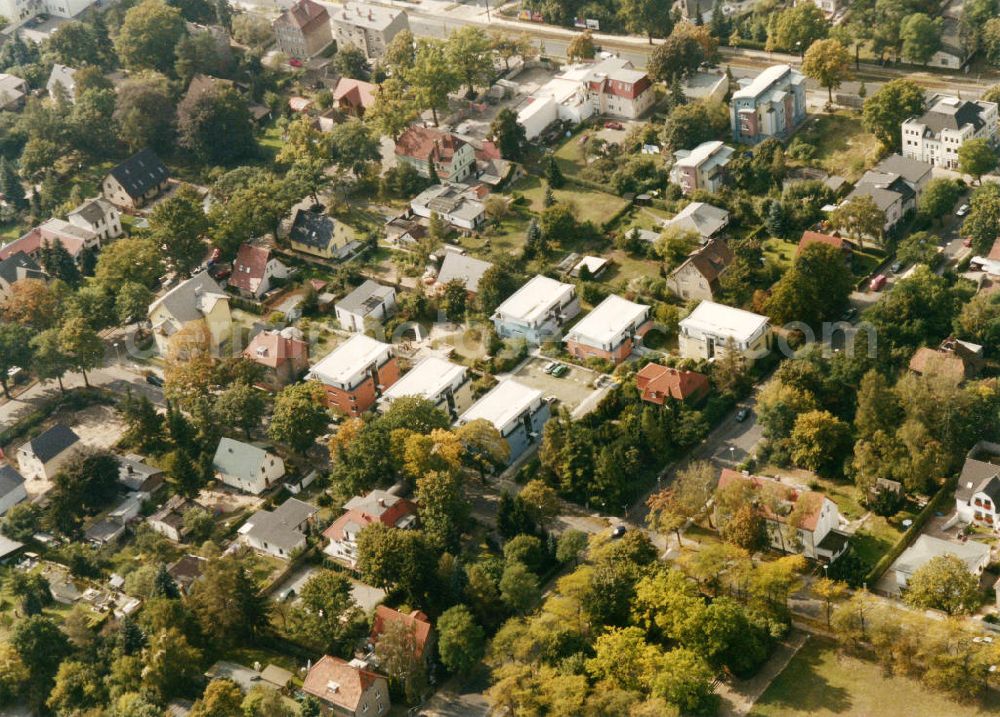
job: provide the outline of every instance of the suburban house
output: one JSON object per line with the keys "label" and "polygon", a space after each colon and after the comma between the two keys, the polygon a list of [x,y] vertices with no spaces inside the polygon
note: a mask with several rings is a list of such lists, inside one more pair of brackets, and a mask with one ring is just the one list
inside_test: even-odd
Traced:
{"label": "suburban house", "polygon": [[297,380],[309,367],[309,347],[307,342],[303,340],[301,331],[293,327],[286,327],[285,329],[261,331],[254,336],[243,353],[244,357],[264,367],[265,371],[263,383],[267,388],[276,391]]}
{"label": "suburban house", "polygon": [[735,150],[719,141],[707,141],[690,150],[679,150],[674,153],[675,160],[669,174],[669,181],[680,186],[684,194],[688,195],[697,190],[715,193],[721,188],[726,178],[725,169]]}
{"label": "suburban house", "polygon": [[236,288],[242,296],[250,298],[259,299],[272,289],[272,280],[288,278],[288,268],[274,254],[270,248],[243,243],[239,248],[228,282],[229,286]]}
{"label": "suburban house", "polygon": [[433,402],[435,406],[449,415],[454,419],[471,405],[473,398],[472,383],[468,375],[468,369],[436,356],[427,356],[420,361],[389,388],[384,393],[379,403],[380,410],[388,409],[395,400],[408,396],[417,396]]}
{"label": "suburban house", "polygon": [[704,241],[716,236],[728,226],[729,220],[729,211],[703,202],[691,202],[672,218],[663,222],[664,229],[675,229],[696,232]]}
{"label": "suburban house", "polygon": [[28,85],[25,80],[15,75],[4,73],[0,73],[0,111],[15,111],[24,107],[28,90]]}
{"label": "suburban house", "polygon": [[813,4],[823,11],[827,16],[832,18],[841,9],[846,5],[845,0],[812,0]]}
{"label": "suburban house", "polygon": [[941,67],[956,70],[963,69],[968,63],[977,47],[976,43],[970,43],[968,35],[968,23],[963,23],[963,13],[966,0],[953,0],[945,3],[941,11],[939,18],[941,22],[940,37],[940,47],[925,64],[930,67]]}
{"label": "suburban house", "polygon": [[370,83],[345,77],[341,77],[334,88],[333,93],[333,100],[337,107],[345,114],[359,118],[363,117],[365,112],[374,104],[378,91],[378,87]]}
{"label": "suburban house", "polygon": [[102,196],[117,207],[126,210],[136,210],[161,193],[169,184],[169,171],[157,155],[150,148],[144,148],[112,169],[102,182]]}
{"label": "suburban house", "polygon": [[354,230],[346,224],[328,216],[299,208],[295,213],[289,232],[288,240],[293,250],[321,258],[339,261],[346,259],[360,247],[360,243]]}
{"label": "suburban house", "polygon": [[393,313],[396,306],[396,293],[393,287],[382,285],[375,281],[368,279],[335,304],[335,313],[340,326],[346,331],[362,333],[376,325],[381,325]]}
{"label": "suburban house", "polygon": [[323,535],[328,541],[324,553],[353,569],[357,558],[357,539],[362,530],[369,525],[377,522],[399,529],[409,529],[417,526],[417,507],[413,502],[381,489],[376,489],[362,497],[355,496],[345,503],[343,507],[345,512],[324,531]]}
{"label": "suburban house", "polygon": [[580,313],[580,305],[574,284],[565,283],[537,274],[498,307],[491,317],[499,337],[523,339],[532,344],[561,339],[561,327]]}
{"label": "suburban house", "polygon": [[705,300],[698,305],[693,312],[679,322],[679,350],[682,357],[698,360],[709,359],[725,354],[731,350],[740,354],[744,360],[752,361],[765,355],[770,349],[772,332],[768,317]]}
{"label": "suburban house", "polygon": [[855,246],[853,242],[843,237],[835,235],[831,235],[813,231],[807,230],[803,232],[796,251],[796,256],[799,256],[807,246],[814,244],[824,244],[832,246],[842,252],[846,261],[850,262]]}
{"label": "suburban house", "polygon": [[752,80],[740,80],[741,88],[733,93],[730,102],[730,119],[734,140],[741,143],[756,144],[770,137],[785,139],[804,121],[806,114],[806,79],[802,73],[788,65],[775,65],[764,70]]}
{"label": "suburban house", "polygon": [[419,217],[429,218],[435,213],[455,228],[469,232],[476,230],[485,223],[485,207],[475,190],[460,184],[443,183],[430,186],[412,199],[410,205],[412,212]]}
{"label": "suburban house", "polygon": [[98,237],[98,241],[102,245],[120,236],[122,232],[120,213],[117,208],[108,201],[100,197],[86,200],[67,215],[68,223],[93,233]]}
{"label": "suburban house", "polygon": [[475,152],[472,145],[454,134],[433,128],[413,125],[406,129],[395,142],[395,155],[398,162],[412,166],[422,176],[426,178],[437,177],[440,181],[461,182],[472,175],[476,169]]}
{"label": "suburban house", "polygon": [[50,480],[75,453],[80,446],[80,439],[74,431],[64,424],[57,424],[19,447],[17,451],[17,460],[20,473],[27,479]]}
{"label": "suburban house", "polygon": [[280,457],[254,445],[229,438],[224,436],[220,441],[214,456],[212,467],[218,480],[226,485],[251,494],[258,495],[281,479],[285,473],[284,462]]}
{"label": "suburban house", "polygon": [[949,337],[943,341],[939,348],[919,347],[909,361],[909,370],[919,375],[934,375],[947,378],[958,385],[969,379],[975,378],[984,367],[983,346]]}
{"label": "suburban house", "polygon": [[980,440],[969,452],[960,474],[955,492],[956,510],[959,520],[965,523],[987,527],[995,531],[1000,527],[1000,458],[1000,444]]}
{"label": "suburban house", "polygon": [[414,657],[419,661],[429,660],[432,655],[436,636],[432,625],[427,615],[419,610],[414,610],[408,613],[404,613],[393,609],[385,605],[378,605],[374,611],[368,645],[368,652],[373,653],[382,635],[392,626],[403,625],[412,633],[414,640]]}
{"label": "suburban house", "polygon": [[452,251],[446,251],[436,278],[435,287],[438,291],[442,291],[451,281],[458,281],[463,284],[469,296],[473,296],[478,293],[479,282],[484,274],[492,267],[492,263]]}
{"label": "suburban house", "polygon": [[23,476],[14,468],[8,464],[2,464],[0,468],[0,516],[4,515],[10,508],[28,498]]}
{"label": "suburban house", "polygon": [[75,79],[76,69],[56,62],[53,66],[46,84],[46,89],[50,98],[55,98],[60,91],[65,93],[65,97],[72,103],[76,100],[76,86]]}
{"label": "suburban house", "polygon": [[23,21],[41,14],[53,15],[60,18],[71,18],[75,17],[91,6],[95,4],[95,0],[0,0],[0,14],[10,22],[11,26],[17,25]]}
{"label": "suburban house", "polygon": [[384,225],[386,238],[396,246],[402,246],[414,244],[427,235],[427,227],[417,218],[413,217],[409,210],[391,219]]}
{"label": "suburban house", "polygon": [[20,251],[38,261],[46,244],[50,245],[61,244],[78,266],[82,263],[84,252],[88,250],[96,250],[100,245],[100,239],[95,233],[58,218],[51,218],[33,228],[16,240],[5,245],[0,250],[0,260],[4,260]]}
{"label": "suburban house", "polygon": [[710,301],[716,297],[720,288],[720,278],[735,258],[726,241],[722,239],[712,239],[694,251],[678,266],[671,272],[666,281],[667,288],[677,296],[683,299]]}
{"label": "suburban house", "polygon": [[905,120],[901,126],[903,156],[952,170],[958,168],[958,149],[969,139],[986,139],[995,145],[998,135],[998,104],[981,100],[963,100],[955,96],[935,95],[928,102],[929,109],[921,116]]}
{"label": "suburban house", "polygon": [[333,13],[331,20],[338,48],[343,48],[352,45],[362,50],[370,61],[381,58],[390,42],[400,31],[409,29],[408,17],[405,12],[399,9],[385,6],[359,2],[347,2]]}
{"label": "suburban house", "polygon": [[46,275],[36,261],[23,251],[16,251],[0,261],[0,300],[4,299],[9,295],[11,287],[19,281],[30,278],[45,280]]}
{"label": "suburban house", "polygon": [[641,400],[663,406],[670,399],[683,402],[696,403],[707,397],[710,390],[710,383],[707,377],[700,373],[665,366],[655,363],[648,363],[636,375],[636,384]]}
{"label": "suburban house", "polygon": [[460,416],[458,423],[463,425],[475,420],[483,419],[492,424],[500,433],[510,448],[508,463],[512,463],[531,445],[541,440],[544,425],[551,415],[549,403],[544,399],[542,391],[527,386],[512,379],[508,378],[501,381]]}
{"label": "suburban house", "polygon": [[921,534],[914,543],[903,552],[890,568],[895,574],[897,589],[901,591],[907,587],[909,579],[922,567],[935,558],[948,555],[957,557],[963,562],[970,573],[980,577],[990,561],[990,545],[974,540],[962,542],[945,540],[926,534]]}
{"label": "suburban house", "polygon": [[185,554],[167,567],[167,571],[178,587],[183,595],[189,594],[192,586],[202,577],[208,560],[200,556],[191,554]]}
{"label": "suburban house", "polygon": [[637,119],[649,109],[655,100],[654,85],[646,73],[635,69],[630,61],[620,57],[608,57],[598,61],[567,65],[562,71],[533,93],[526,104],[519,110],[517,120],[525,129],[526,139],[532,140],[556,121],[578,124],[595,115],[601,114],[629,119]]}
{"label": "suburban house", "polygon": [[975,271],[981,271],[994,277],[1000,276],[1000,236],[994,242],[989,251],[985,256],[976,255],[971,258],[970,263],[970,270]]}
{"label": "suburban house", "polygon": [[310,376],[321,383],[326,390],[328,405],[341,411],[348,416],[359,416],[373,406],[379,396],[399,379],[399,366],[391,346],[362,334],[357,334],[338,346],[311,369]]}
{"label": "suburban house", "polygon": [[311,0],[298,0],[273,21],[272,25],[279,51],[289,57],[302,60],[310,58],[318,54],[328,47],[333,40],[329,14],[325,6]]}
{"label": "suburban house", "polygon": [[730,469],[723,469],[719,482],[719,490],[739,481],[748,484],[756,495],[763,496],[756,504],[765,519],[771,547],[784,552],[801,554],[808,558],[830,563],[847,551],[849,536],[839,530],[840,520],[839,508],[834,502],[821,493],[790,485],[771,479],[738,472]]}
{"label": "suburban house", "polygon": [[390,706],[389,690],[386,678],[357,665],[325,654],[310,670],[303,681],[302,691],[318,699],[327,714],[339,717],[382,717],[388,713]]}
{"label": "suburban house", "polygon": [[200,272],[172,289],[152,303],[149,308],[148,317],[160,355],[167,355],[172,337],[186,327],[194,325],[199,321],[205,329],[204,333],[213,355],[222,356],[232,337],[233,325],[229,304],[229,297],[206,272]]}
{"label": "suburban house", "polygon": [[632,302],[616,295],[609,295],[569,330],[563,340],[570,355],[579,359],[598,358],[617,364],[625,360],[632,352],[637,337],[641,338],[652,326],[650,306]]}
{"label": "suburban house", "polygon": [[297,551],[303,550],[306,546],[310,523],[319,509],[295,498],[290,498],[272,511],[260,510],[253,514],[238,531],[243,543],[255,550],[286,561]]}
{"label": "suburban house", "polygon": [[199,504],[179,494],[175,494],[169,498],[163,506],[146,518],[145,522],[151,529],[172,541],[178,543],[184,540],[189,531],[184,524],[184,516],[192,509],[205,510]]}
{"label": "suburban house", "polygon": [[150,495],[156,492],[165,482],[165,472],[161,469],[147,464],[140,455],[130,453],[123,456],[116,456],[119,467],[119,482],[123,487],[132,492],[139,492]]}

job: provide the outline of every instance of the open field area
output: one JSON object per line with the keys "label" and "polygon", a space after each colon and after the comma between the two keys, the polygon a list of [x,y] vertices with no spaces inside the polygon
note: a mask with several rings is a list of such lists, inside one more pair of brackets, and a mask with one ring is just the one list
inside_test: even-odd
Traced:
{"label": "open field area", "polygon": [[808,119],[803,127],[796,133],[796,138],[815,147],[816,151],[812,159],[803,163],[821,168],[831,174],[842,176],[849,181],[855,181],[861,177],[865,170],[876,162],[879,148],[876,138],[863,128],[860,116],[847,111],[831,114],[818,115]]}
{"label": "open field area", "polygon": [[993,692],[984,705],[959,703],[928,690],[915,681],[904,677],[885,676],[875,662],[838,654],[833,643],[821,638],[811,638],[770,686],[750,712],[750,717],[835,717],[971,717],[979,715],[997,714],[1000,709],[1000,697]]}
{"label": "open field area", "polygon": [[[564,187],[553,191],[556,201],[571,202],[577,209],[577,219],[581,221],[591,221],[599,225],[608,220],[626,205],[626,201],[614,195],[579,186],[568,184]],[[511,192],[519,192],[529,202],[531,210],[540,214],[544,208],[543,203],[545,191],[545,184],[539,177],[528,176],[520,179],[511,186]]]}

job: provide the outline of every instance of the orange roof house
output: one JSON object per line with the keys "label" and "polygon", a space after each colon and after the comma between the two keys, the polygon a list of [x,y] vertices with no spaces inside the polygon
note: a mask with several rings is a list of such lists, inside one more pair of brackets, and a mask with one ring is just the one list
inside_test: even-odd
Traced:
{"label": "orange roof house", "polygon": [[849,256],[853,251],[854,245],[851,241],[839,236],[826,234],[810,231],[804,231],[797,248],[796,255],[800,255],[807,245],[818,243],[823,243],[834,247],[840,250]]}
{"label": "orange roof house", "polygon": [[309,367],[309,348],[300,331],[292,327],[281,330],[262,331],[255,335],[243,353],[244,357],[265,367],[265,376],[264,385],[276,391],[294,381]]}
{"label": "orange roof house", "polygon": [[390,703],[387,681],[384,677],[340,658],[324,655],[309,671],[303,682],[303,691],[317,698],[336,715],[349,715],[353,717],[382,717],[389,711]]}
{"label": "orange roof house", "polygon": [[957,385],[978,375],[983,367],[982,347],[950,337],[937,349],[922,347],[915,352],[909,363],[909,370],[919,375],[933,375],[950,378]]}
{"label": "orange roof house", "polygon": [[373,84],[358,80],[341,77],[333,91],[333,98],[338,107],[346,113],[360,118],[374,103],[378,88]]}
{"label": "orange roof house", "polygon": [[357,537],[366,526],[378,522],[400,529],[415,527],[417,516],[417,507],[415,503],[383,490],[377,489],[364,496],[355,496],[344,504],[345,513],[336,520],[322,534],[329,541],[323,552],[351,568],[356,566],[357,550]]}
{"label": "orange roof house", "polygon": [[375,610],[370,637],[370,641],[373,647],[377,644],[379,639],[389,626],[395,624],[404,624],[413,632],[415,640],[416,656],[420,660],[428,655],[427,649],[433,638],[433,628],[426,614],[418,610],[406,614],[380,604]]}
{"label": "orange roof house", "polygon": [[710,388],[708,378],[700,373],[668,367],[655,363],[649,363],[636,374],[636,384],[642,400],[663,406],[668,398],[681,401],[698,401],[708,395]]}

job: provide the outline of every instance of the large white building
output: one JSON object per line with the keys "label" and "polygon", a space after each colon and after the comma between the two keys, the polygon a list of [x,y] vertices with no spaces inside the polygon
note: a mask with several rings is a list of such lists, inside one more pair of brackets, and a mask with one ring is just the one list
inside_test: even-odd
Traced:
{"label": "large white building", "polygon": [[497,308],[492,317],[498,336],[505,338],[524,339],[531,344],[560,339],[561,327],[579,313],[580,306],[574,285],[565,283],[537,274]]}
{"label": "large white building", "polygon": [[675,160],[669,175],[670,181],[680,186],[685,196],[697,190],[702,190],[713,193],[720,189],[725,179],[725,168],[734,153],[733,149],[725,145],[720,141],[709,141],[701,144],[691,150],[678,150],[675,154]]}
{"label": "large white building", "polygon": [[998,133],[998,104],[991,102],[962,100],[953,96],[934,95],[928,103],[929,109],[921,116],[908,119],[902,123],[902,148],[904,157],[951,169],[958,168],[958,149],[968,140],[982,138],[996,144]]}
{"label": "large white building", "polygon": [[380,408],[388,408],[395,400],[408,396],[416,396],[433,402],[436,407],[455,418],[470,406],[473,398],[472,383],[468,377],[468,369],[436,356],[428,356],[423,359],[384,392],[379,403]]}
{"label": "large white building", "polygon": [[629,119],[638,118],[649,109],[655,98],[651,80],[646,73],[635,69],[628,60],[618,57],[611,57],[595,63],[586,63],[568,66],[559,74],[532,94],[529,103],[518,112],[518,123],[525,128],[527,140],[535,138],[557,119],[577,124],[596,114],[602,114]]}
{"label": "large white building", "polygon": [[0,0],[0,15],[12,23],[17,24],[42,13],[65,18],[75,17],[93,4],[95,0]]}
{"label": "large white building", "polygon": [[532,388],[512,379],[508,378],[499,383],[469,408],[459,419],[459,424],[463,425],[475,420],[486,420],[498,430],[510,448],[509,462],[513,462],[531,445],[540,441],[544,425],[551,415],[549,404],[544,398],[542,391]]}
{"label": "large white building", "polygon": [[607,360],[617,364],[625,360],[632,352],[637,337],[641,338],[652,325],[650,317],[650,306],[636,303],[615,295],[610,295],[571,328],[564,339],[569,353],[579,359],[596,358]]}
{"label": "large white building", "polygon": [[727,352],[730,348],[751,361],[766,355],[770,348],[771,330],[768,317],[709,301],[702,301],[693,312],[679,323],[679,349],[682,357],[694,359],[711,359]]}
{"label": "large white building", "polygon": [[786,139],[806,117],[806,79],[802,73],[788,65],[775,65],[764,70],[752,80],[740,80],[741,88],[733,93],[730,103],[731,127],[734,141],[755,144],[771,137]]}

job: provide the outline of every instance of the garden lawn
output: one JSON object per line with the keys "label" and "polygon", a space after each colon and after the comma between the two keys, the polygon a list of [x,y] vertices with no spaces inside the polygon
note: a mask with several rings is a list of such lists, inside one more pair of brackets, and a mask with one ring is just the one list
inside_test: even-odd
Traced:
{"label": "garden lawn", "polygon": [[[600,226],[628,204],[624,199],[611,194],[567,183],[562,189],[553,190],[556,201],[573,203],[577,209],[576,215],[579,221],[591,221]],[[544,209],[543,203],[545,191],[545,184],[539,177],[525,176],[511,186],[511,191],[521,193],[528,202],[531,210],[539,215]]]}
{"label": "garden lawn", "polygon": [[585,136],[589,136],[587,132],[582,132],[573,136],[563,143],[554,153],[558,165],[561,171],[566,175],[573,175],[577,174],[586,167],[587,162],[583,152],[585,145],[580,144],[580,139]]}
{"label": "garden lawn", "polygon": [[978,715],[995,714],[1000,707],[1000,699],[995,692],[990,692],[984,704],[960,703],[925,688],[917,682],[906,677],[884,676],[878,664],[872,661],[839,654],[833,642],[812,636],[755,704],[748,717],[798,717],[802,715],[813,717],[944,717],[973,717]]}
{"label": "garden lawn", "polygon": [[797,244],[773,237],[763,241],[763,251],[764,257],[772,263],[779,267],[781,271],[785,271],[790,268],[794,261],[797,248]]}
{"label": "garden lawn", "polygon": [[847,111],[810,117],[795,136],[816,148],[815,156],[804,164],[819,167],[829,173],[841,176],[851,182],[857,181],[865,171],[877,161],[879,146],[877,139],[863,128],[861,118]]}

